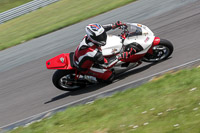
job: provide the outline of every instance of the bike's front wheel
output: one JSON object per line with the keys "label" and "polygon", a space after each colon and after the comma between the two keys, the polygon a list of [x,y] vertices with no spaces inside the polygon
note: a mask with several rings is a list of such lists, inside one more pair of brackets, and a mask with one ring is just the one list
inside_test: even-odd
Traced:
{"label": "bike's front wheel", "polygon": [[143,61],[148,62],[156,62],[161,61],[166,59],[172,54],[174,49],[172,43],[169,41],[164,39],[160,39],[160,43],[152,48],[153,50],[153,55],[149,54],[146,54],[143,59]]}

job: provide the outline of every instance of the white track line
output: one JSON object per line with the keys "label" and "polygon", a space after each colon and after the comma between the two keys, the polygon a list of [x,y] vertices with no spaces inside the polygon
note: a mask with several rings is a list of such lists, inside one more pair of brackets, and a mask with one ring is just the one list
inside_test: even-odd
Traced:
{"label": "white track line", "polygon": [[90,96],[86,97],[70,103],[60,106],[57,107],[41,113],[34,115],[18,121],[12,123],[4,126],[0,127],[0,129],[2,129],[9,126],[13,125],[26,120],[29,119],[39,116],[43,114],[45,114],[51,112],[60,108],[66,107],[70,105],[74,104],[87,99],[100,95],[104,93],[112,91],[117,89],[118,88],[131,84],[135,82],[137,82],[141,80],[147,79],[151,77],[153,77],[157,75],[162,74],[171,70],[173,70],[181,67],[186,66],[193,63],[200,61],[200,57],[199,59],[194,60],[183,64],[175,67],[170,68],[166,70],[153,74],[143,78],[137,79],[139,80],[132,81],[128,83],[122,85],[111,89],[109,90],[104,91]]}

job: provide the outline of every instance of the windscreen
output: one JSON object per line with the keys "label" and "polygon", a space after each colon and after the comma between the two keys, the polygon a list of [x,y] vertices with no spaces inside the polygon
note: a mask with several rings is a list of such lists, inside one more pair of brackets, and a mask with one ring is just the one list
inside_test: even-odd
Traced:
{"label": "windscreen", "polygon": [[128,37],[135,36],[142,35],[142,29],[139,27],[135,25],[131,24],[127,24],[129,33],[128,32]]}

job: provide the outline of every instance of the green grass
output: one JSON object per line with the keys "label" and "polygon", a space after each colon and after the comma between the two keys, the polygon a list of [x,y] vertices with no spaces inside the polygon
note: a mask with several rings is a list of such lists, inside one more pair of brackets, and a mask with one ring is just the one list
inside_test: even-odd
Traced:
{"label": "green grass", "polygon": [[122,6],[131,2],[136,1],[134,0],[62,0],[55,3],[28,14],[22,16],[15,19],[9,21],[3,24],[0,24],[0,50],[13,46],[34,38],[62,28],[73,24],[94,16],[105,12],[118,7]]}
{"label": "green grass", "polygon": [[60,112],[50,118],[44,120],[40,122],[37,122],[27,127],[21,127],[11,132],[12,133],[43,133],[47,132],[52,133],[118,133],[133,133],[131,132],[140,133],[200,133],[200,72],[200,68],[196,68],[189,70],[183,70],[175,74],[168,74],[158,80],[153,81],[134,89],[130,89],[124,92],[117,93],[114,96],[97,100],[93,104],[85,105],[81,105],[76,107],[72,107],[63,112]]}
{"label": "green grass", "polygon": [[28,2],[33,1],[31,0],[0,0],[0,13],[8,10],[15,7],[19,6]]}

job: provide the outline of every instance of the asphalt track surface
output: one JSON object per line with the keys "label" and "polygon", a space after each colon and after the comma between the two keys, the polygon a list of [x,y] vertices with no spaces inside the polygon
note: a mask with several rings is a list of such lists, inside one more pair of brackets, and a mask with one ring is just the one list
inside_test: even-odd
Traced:
{"label": "asphalt track surface", "polygon": [[[175,67],[188,62],[200,59],[200,0],[192,0],[188,1],[180,0],[140,0],[136,2],[90,19],[44,36],[0,52],[0,127],[2,127],[29,117],[78,100],[128,83],[171,68]],[[137,68],[130,71],[120,76],[116,82],[107,86],[103,85],[97,85],[75,92],[66,92],[58,90],[51,84],[51,77],[54,71],[55,70],[46,70],[45,61],[61,53],[74,51],[84,34],[84,26],[92,22],[97,22],[104,24],[115,22],[115,21],[120,20],[128,22],[136,22],[144,24],[154,31],[155,35],[170,40],[174,45],[175,49],[172,58],[160,63],[156,64],[145,63]]]}

